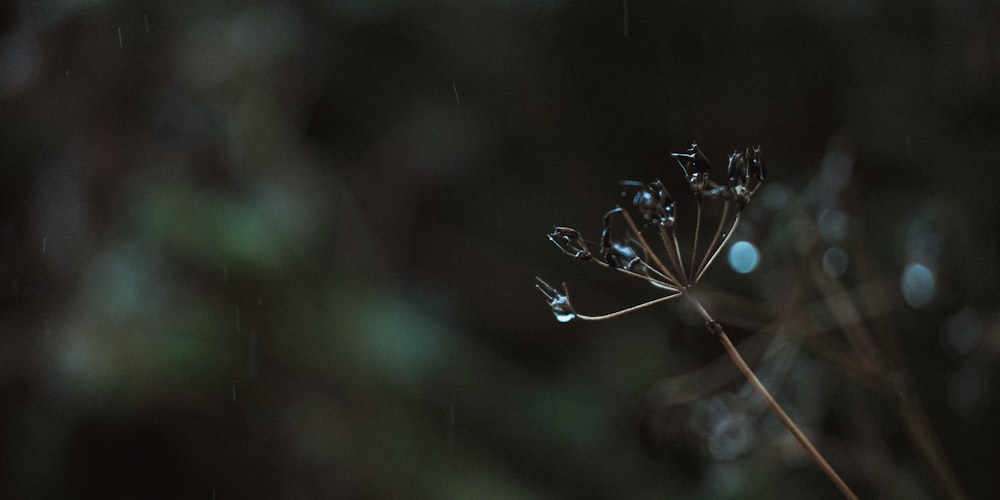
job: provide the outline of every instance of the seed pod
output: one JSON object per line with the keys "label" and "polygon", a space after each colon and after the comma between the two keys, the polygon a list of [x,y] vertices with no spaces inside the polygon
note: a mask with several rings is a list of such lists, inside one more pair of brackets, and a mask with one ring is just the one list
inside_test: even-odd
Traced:
{"label": "seed pod", "polygon": [[648,184],[644,184],[637,181],[628,180],[620,182],[624,188],[622,195],[626,196],[631,188],[635,192],[632,202],[642,216],[650,223],[662,226],[668,229],[672,229],[676,223],[676,204],[661,181],[657,180]]}
{"label": "seed pod", "polygon": [[573,228],[556,226],[552,232],[546,236],[563,252],[579,260],[589,260],[592,256],[581,234]]}
{"label": "seed pod", "polygon": [[645,265],[643,261],[634,248],[624,243],[613,243],[607,248],[605,257],[607,264],[614,269],[626,270],[639,274],[646,274]]}
{"label": "seed pod", "polygon": [[693,193],[700,196],[709,184],[710,164],[707,158],[700,149],[696,143],[692,143],[686,153],[672,153],[672,156],[676,158]]}
{"label": "seed pod", "polygon": [[765,172],[759,148],[748,149],[743,153],[735,152],[730,155],[728,168],[729,186],[733,197],[739,205],[741,211],[748,202],[750,198],[763,183]]}

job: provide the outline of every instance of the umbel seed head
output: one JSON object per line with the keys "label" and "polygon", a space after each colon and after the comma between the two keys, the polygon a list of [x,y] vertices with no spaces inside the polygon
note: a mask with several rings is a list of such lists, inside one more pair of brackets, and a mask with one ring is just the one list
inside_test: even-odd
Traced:
{"label": "umbel seed head", "polygon": [[[546,296],[550,307],[559,321],[564,322],[574,319],[605,319],[682,295],[699,281],[733,235],[746,205],[751,197],[763,183],[765,172],[759,147],[735,152],[728,157],[727,182],[720,183],[712,180],[709,161],[696,143],[692,143],[686,152],[672,154],[680,167],[698,206],[691,248],[682,250],[676,232],[678,224],[676,202],[659,178],[647,183],[628,179],[621,182],[621,195],[630,201],[625,207],[617,206],[605,214],[599,242],[589,244],[580,232],[570,227],[556,226],[548,237],[562,252],[578,260],[590,262],[624,275],[643,280],[668,294],[650,301],[615,313],[599,316],[584,316],[573,310],[566,287],[559,291],[539,278],[535,286]],[[723,206],[714,232],[701,232],[703,217],[702,203],[721,202]],[[712,237],[704,247],[699,239],[707,239],[710,233]],[[649,241],[657,242],[655,248]]]}

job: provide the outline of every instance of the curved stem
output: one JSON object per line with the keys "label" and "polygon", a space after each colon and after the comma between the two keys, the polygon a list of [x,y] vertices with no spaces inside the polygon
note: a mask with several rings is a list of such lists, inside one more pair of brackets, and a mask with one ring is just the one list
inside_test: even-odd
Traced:
{"label": "curved stem", "polygon": [[716,258],[721,252],[735,232],[736,228],[739,224],[742,212],[737,212],[732,225],[724,237],[723,241],[700,270],[694,279],[695,284],[699,281],[701,277],[713,263]]}
{"label": "curved stem", "polygon": [[702,219],[702,198],[699,194],[697,197],[697,212],[694,237],[692,245],[691,258],[691,268],[689,273],[687,273],[687,279],[689,283],[693,282],[697,273],[696,262],[698,243],[700,236],[700,230]]}
{"label": "curved stem", "polygon": [[680,292],[686,296],[706,323],[706,327],[721,343],[732,360],[757,392],[765,401],[772,411],[792,434],[813,460],[835,485],[846,498],[853,500],[858,498],[822,455],[798,426],[784,410],[758,378],[732,343],[721,324],[714,320],[697,299],[687,290]]}
{"label": "curved stem", "polygon": [[[683,279],[687,280],[683,265],[683,260],[678,247],[676,236],[672,230],[668,230],[659,226],[658,231],[667,254],[673,266],[675,266],[675,270]],[[688,281],[684,281],[681,285],[686,285]]]}
{"label": "curved stem", "polygon": [[602,267],[613,270],[617,272],[646,281],[656,287],[674,292],[680,291],[676,287],[671,284],[672,280],[670,277],[664,275],[655,268],[642,261],[644,268],[656,275],[655,277],[625,269],[611,266],[607,263],[597,259],[590,259],[595,263]]}
{"label": "curved stem", "polygon": [[675,294],[662,297],[655,299],[608,314],[596,316],[588,316],[577,313],[576,318],[589,321],[596,321],[608,319],[633,312],[633,311],[679,297],[681,293],[675,293]]}
{"label": "curved stem", "polygon": [[[695,284],[709,264],[707,264],[710,255],[714,255],[717,254],[718,250],[713,254],[713,249],[718,242],[727,219],[731,201],[726,201],[723,206],[723,211],[716,230],[713,237],[708,246],[705,253],[702,258],[701,262],[697,268],[693,273],[694,277],[692,281]],[[719,248],[721,251],[721,246]]]}

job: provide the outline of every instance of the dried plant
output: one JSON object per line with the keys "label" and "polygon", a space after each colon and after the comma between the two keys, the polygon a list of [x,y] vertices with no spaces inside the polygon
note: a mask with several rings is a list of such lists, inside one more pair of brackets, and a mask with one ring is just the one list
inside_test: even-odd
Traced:
{"label": "dried plant", "polygon": [[[611,313],[602,315],[584,315],[574,309],[565,282],[559,290],[539,277],[535,285],[545,296],[558,321],[609,319],[679,297],[685,298],[704,321],[706,329],[720,342],[731,359],[757,392],[825,474],[831,479],[846,498],[858,498],[761,382],[731,341],[722,325],[712,317],[693,292],[695,287],[732,237],[750,199],[764,182],[765,170],[759,147],[729,155],[726,184],[712,180],[710,164],[696,143],[685,152],[673,154],[696,201],[695,229],[689,252],[683,252],[677,236],[677,209],[675,201],[659,179],[646,183],[631,180],[622,182],[622,195],[630,200],[629,206],[645,221],[641,230],[630,211],[618,206],[606,213],[603,219],[603,230],[598,243],[588,242],[579,231],[569,227],[558,226],[547,236],[564,253],[578,260],[593,263],[644,281],[665,292],[661,297]],[[700,255],[699,250],[703,220],[703,205],[707,202],[722,204],[721,213],[712,236]],[[617,220],[625,223],[625,238],[616,238],[614,229]],[[658,239],[662,257],[647,240],[647,233]]]}

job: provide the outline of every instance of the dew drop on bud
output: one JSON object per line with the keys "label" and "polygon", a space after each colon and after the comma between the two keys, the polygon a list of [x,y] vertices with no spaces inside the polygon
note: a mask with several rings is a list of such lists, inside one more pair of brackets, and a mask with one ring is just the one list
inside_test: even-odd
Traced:
{"label": "dew drop on bud", "polygon": [[571,321],[576,315],[571,304],[564,283],[563,288],[563,292],[560,292],[539,277],[536,277],[536,288],[544,294],[553,313],[558,321],[564,323]]}
{"label": "dew drop on bud", "polygon": [[550,304],[553,313],[558,321],[564,323],[568,322],[575,318],[576,315],[571,306],[568,299],[565,295],[558,295],[552,299]]}
{"label": "dew drop on bud", "polygon": [[570,321],[576,317],[575,313],[570,312],[566,313],[560,313],[554,311],[556,319],[560,322],[565,323]]}

